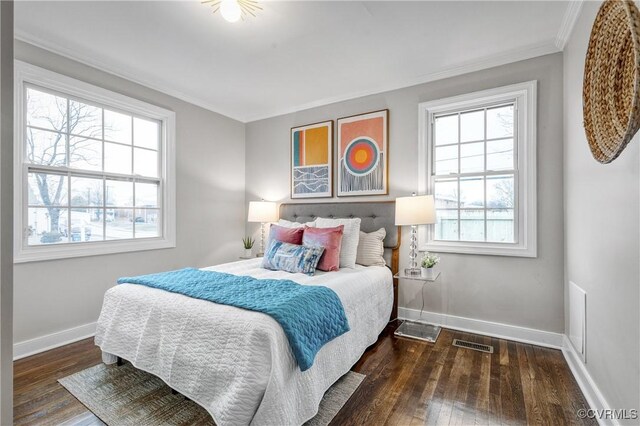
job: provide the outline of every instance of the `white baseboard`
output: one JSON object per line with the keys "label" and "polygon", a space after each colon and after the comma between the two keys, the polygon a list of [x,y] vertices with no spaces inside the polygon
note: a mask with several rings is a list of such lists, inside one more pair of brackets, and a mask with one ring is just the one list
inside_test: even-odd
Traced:
{"label": "white baseboard", "polygon": [[14,357],[14,361],[23,358],[81,340],[95,335],[96,326],[96,322],[91,323],[75,327],[25,341],[14,343],[13,347]]}
{"label": "white baseboard", "polygon": [[[563,349],[563,340],[564,334],[545,331],[499,323],[431,312],[423,311],[422,316],[423,321],[441,326],[447,328],[466,332],[473,333],[535,345],[559,349]],[[420,320],[420,310],[399,307],[397,316],[401,319]]]}
{"label": "white baseboard", "polygon": [[[607,402],[598,387],[589,374],[581,357],[575,349],[567,336],[564,335],[562,351],[566,361],[569,366],[572,373],[588,403],[591,409],[596,410],[608,410],[612,408]],[[602,419],[595,417],[600,425],[619,425],[618,421],[614,419]]]}

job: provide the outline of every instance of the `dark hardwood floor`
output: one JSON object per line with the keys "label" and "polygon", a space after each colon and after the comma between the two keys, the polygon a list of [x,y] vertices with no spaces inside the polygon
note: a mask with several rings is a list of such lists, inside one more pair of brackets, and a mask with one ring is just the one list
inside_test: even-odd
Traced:
{"label": "dark hardwood floor", "polygon": [[14,425],[59,425],[70,419],[77,417],[88,411],[84,406],[59,384],[57,380],[97,364],[101,362],[101,353],[91,338],[32,356],[14,362]]}
{"label": "dark hardwood floor", "polygon": [[[533,424],[556,425],[579,424],[598,424],[593,420],[578,419],[577,410],[589,407],[560,351],[516,342],[443,329],[435,345],[418,341],[393,337],[394,326],[389,325],[375,345],[370,348],[352,370],[368,375],[366,379],[334,419],[332,425],[386,424],[393,425],[456,425]],[[494,353],[490,354],[453,346],[455,338],[493,346]]]}
{"label": "dark hardwood floor", "polygon": [[[560,351],[556,350],[449,330],[443,330],[436,344],[393,337],[394,325],[389,325],[376,344],[370,347],[353,369],[368,376],[334,419],[331,425],[418,425],[559,424],[598,424],[594,421],[578,419],[576,412],[581,408],[587,408],[587,404]],[[79,402],[57,383],[58,379],[101,362],[100,351],[93,345],[92,338],[17,361],[14,366],[14,425],[100,424],[98,420]],[[454,338],[492,345],[495,353],[489,354],[452,346]]]}

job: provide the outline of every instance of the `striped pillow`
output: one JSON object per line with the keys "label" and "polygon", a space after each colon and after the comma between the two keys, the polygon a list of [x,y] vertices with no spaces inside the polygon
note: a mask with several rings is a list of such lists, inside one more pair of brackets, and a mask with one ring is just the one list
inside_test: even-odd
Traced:
{"label": "striped pillow", "polygon": [[383,242],[386,235],[386,230],[382,228],[374,232],[368,233],[360,231],[359,236],[359,241],[357,250],[356,263],[365,266],[385,266],[386,263],[383,256],[384,252],[384,246]]}
{"label": "striped pillow", "polygon": [[274,240],[268,248],[263,258],[262,265],[263,268],[273,270],[280,270],[295,273],[303,273],[309,275],[313,275],[324,251],[324,247],[308,247],[301,245],[296,245]]}

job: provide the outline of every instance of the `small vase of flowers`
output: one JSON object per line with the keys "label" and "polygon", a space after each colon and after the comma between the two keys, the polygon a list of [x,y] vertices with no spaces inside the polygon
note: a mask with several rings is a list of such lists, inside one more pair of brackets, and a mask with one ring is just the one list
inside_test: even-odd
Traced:
{"label": "small vase of flowers", "polygon": [[426,252],[422,258],[421,263],[421,277],[429,279],[434,279],[436,275],[434,267],[440,262],[440,258],[434,254]]}
{"label": "small vase of flowers", "polygon": [[254,244],[255,240],[248,236],[242,239],[242,240],[244,248],[244,257],[248,258],[252,256],[252,248]]}

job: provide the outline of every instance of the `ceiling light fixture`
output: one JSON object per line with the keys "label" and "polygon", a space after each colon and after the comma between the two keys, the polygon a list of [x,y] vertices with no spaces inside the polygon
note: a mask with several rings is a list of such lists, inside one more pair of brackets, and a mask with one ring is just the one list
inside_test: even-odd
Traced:
{"label": "ceiling light fixture", "polygon": [[244,19],[248,15],[255,17],[257,12],[263,9],[258,5],[258,1],[254,0],[204,0],[201,4],[209,4],[214,9],[212,13],[216,13],[219,10],[223,18],[229,22],[237,22],[240,18]]}

